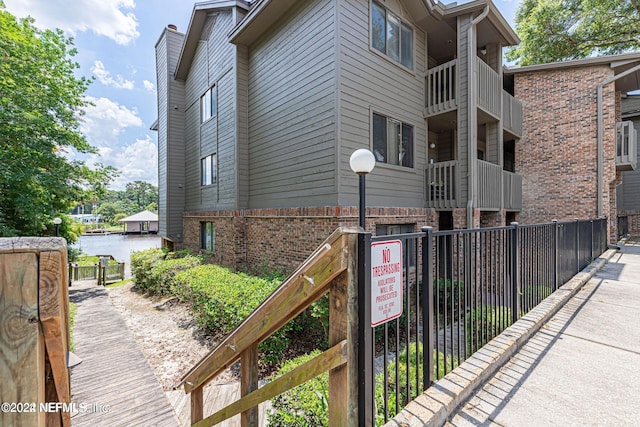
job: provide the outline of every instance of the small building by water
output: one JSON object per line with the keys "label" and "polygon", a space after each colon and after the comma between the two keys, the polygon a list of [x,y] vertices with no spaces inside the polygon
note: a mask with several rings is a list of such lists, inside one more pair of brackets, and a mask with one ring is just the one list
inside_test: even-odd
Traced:
{"label": "small building by water", "polygon": [[134,233],[141,234],[154,233],[158,233],[158,215],[152,212],[146,210],[119,220],[118,222],[125,224],[124,234]]}

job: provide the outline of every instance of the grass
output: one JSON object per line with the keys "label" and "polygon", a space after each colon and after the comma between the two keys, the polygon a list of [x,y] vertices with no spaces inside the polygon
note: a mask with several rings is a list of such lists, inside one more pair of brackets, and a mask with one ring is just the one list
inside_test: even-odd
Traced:
{"label": "grass", "polygon": [[105,288],[114,288],[122,286],[132,282],[132,279],[127,279],[123,280],[105,285]]}
{"label": "grass", "polygon": [[[99,256],[80,255],[76,261],[79,266],[93,266],[99,263]],[[109,260],[109,264],[116,264],[119,263],[115,260]]]}
{"label": "grass", "polygon": [[70,338],[69,336],[70,342],[70,351],[75,351],[75,344],[74,339],[73,328],[75,320],[75,318],[78,308],[77,304],[73,303],[74,302],[69,302],[69,324]]}

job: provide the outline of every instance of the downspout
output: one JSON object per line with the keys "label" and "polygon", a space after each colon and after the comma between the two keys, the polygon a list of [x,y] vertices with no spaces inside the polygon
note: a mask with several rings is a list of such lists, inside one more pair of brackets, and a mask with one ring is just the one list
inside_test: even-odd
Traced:
{"label": "downspout", "polygon": [[[472,47],[476,46],[477,40],[473,40],[474,31],[478,23],[484,19],[489,13],[489,5],[486,5],[482,13],[473,19],[467,31],[467,56],[468,80],[467,84],[468,90],[468,113],[467,111],[468,123],[468,167],[469,199],[467,203],[467,229],[473,228],[473,221],[474,201],[477,196],[477,181],[476,164],[475,160],[477,156],[477,140],[475,145],[471,145],[472,136],[477,139],[477,94],[476,81],[474,77],[475,51]],[[472,149],[476,146],[476,150]]]}
{"label": "downspout", "polygon": [[603,87],[606,85],[616,81],[621,78],[640,70],[640,65],[636,65],[636,66],[604,81],[597,86],[597,209],[598,217],[603,217],[604,212],[603,203],[603,190],[602,186],[603,182],[603,167],[604,163],[603,134]]}

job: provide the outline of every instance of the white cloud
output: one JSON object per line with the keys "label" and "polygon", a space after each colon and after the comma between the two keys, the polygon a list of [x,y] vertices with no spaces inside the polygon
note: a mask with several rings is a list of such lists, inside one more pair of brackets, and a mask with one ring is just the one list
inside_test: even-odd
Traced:
{"label": "white cloud", "polygon": [[145,79],[144,81],[143,79],[143,85],[145,89],[151,92],[153,92],[155,91],[155,87],[154,83],[151,82]]}
{"label": "white cloud", "polygon": [[8,11],[17,16],[22,17],[29,15],[35,18],[37,28],[59,28],[72,35],[76,33],[91,30],[97,35],[107,37],[122,45],[126,45],[138,38],[140,34],[137,29],[139,24],[134,12],[124,12],[135,8],[135,0],[75,0],[71,6],[67,0],[4,0]]}
{"label": "white cloud", "polygon": [[134,87],[134,81],[125,79],[120,75],[116,75],[115,79],[110,76],[110,72],[106,69],[102,61],[96,60],[91,68],[92,73],[98,78],[98,81],[104,85],[111,86],[118,89],[123,89],[132,90]]}
{"label": "white cloud", "polygon": [[90,144],[97,147],[112,146],[118,143],[118,137],[127,127],[140,127],[143,123],[136,110],[132,110],[107,98],[101,98],[87,97],[87,100],[93,104],[85,108],[85,114],[81,119],[82,121],[81,130]]}
{"label": "white cloud", "polygon": [[111,153],[112,164],[120,171],[120,175],[114,182],[111,187],[115,189],[123,189],[127,183],[138,180],[145,181],[157,186],[158,182],[157,176],[158,168],[158,164],[157,147],[148,134],[145,139],[137,139],[134,143],[127,146],[115,153]]}
{"label": "white cloud", "polygon": [[98,147],[98,153],[90,156],[86,161],[86,165],[93,168],[99,163],[116,167],[121,174],[108,186],[113,190],[124,190],[127,183],[138,180],[148,182],[157,186],[158,182],[157,172],[158,168],[157,158],[157,147],[148,134],[145,139],[138,139],[134,142],[130,144],[115,148],[105,147]]}

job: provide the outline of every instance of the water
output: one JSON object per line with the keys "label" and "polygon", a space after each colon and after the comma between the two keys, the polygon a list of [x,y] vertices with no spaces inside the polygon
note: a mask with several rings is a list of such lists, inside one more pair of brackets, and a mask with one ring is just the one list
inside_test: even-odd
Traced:
{"label": "water", "polygon": [[138,251],[150,248],[160,248],[161,242],[161,238],[155,235],[126,235],[113,234],[109,235],[86,235],[80,236],[78,241],[72,247],[81,249],[84,255],[112,255],[116,260],[129,264],[131,252]]}

